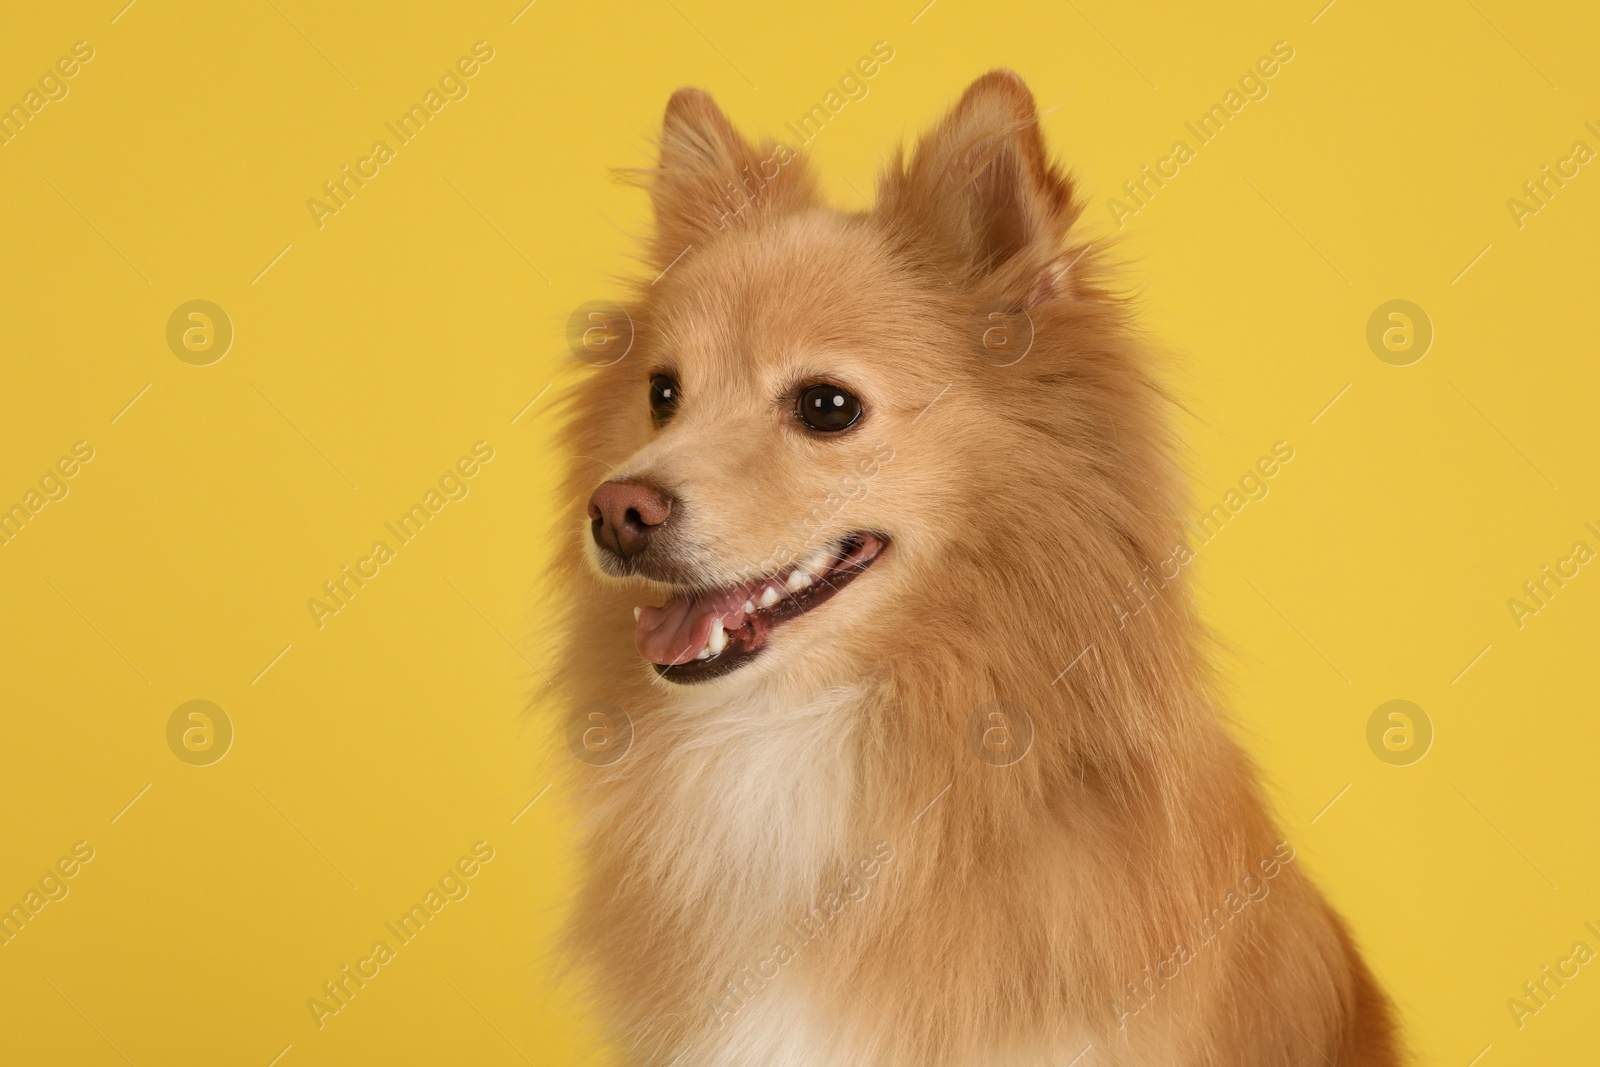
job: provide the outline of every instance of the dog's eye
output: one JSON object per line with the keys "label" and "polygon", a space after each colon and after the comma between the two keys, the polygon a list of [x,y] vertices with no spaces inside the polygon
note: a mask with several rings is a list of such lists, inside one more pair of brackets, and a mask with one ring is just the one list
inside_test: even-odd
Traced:
{"label": "dog's eye", "polygon": [[653,417],[659,421],[664,421],[671,417],[679,401],[679,387],[676,381],[667,375],[657,374],[652,377],[650,383],[650,406]]}
{"label": "dog's eye", "polygon": [[860,400],[850,393],[834,385],[824,383],[808,386],[800,392],[798,400],[798,415],[807,426],[818,431],[831,432],[843,430],[854,424],[860,416],[862,408]]}

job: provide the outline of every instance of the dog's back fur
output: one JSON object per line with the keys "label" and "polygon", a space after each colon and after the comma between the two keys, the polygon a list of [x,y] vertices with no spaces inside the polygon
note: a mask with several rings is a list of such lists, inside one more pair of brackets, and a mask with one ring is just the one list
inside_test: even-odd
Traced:
{"label": "dog's back fur", "polygon": [[[634,651],[626,622],[640,588],[595,576],[576,538],[560,566],[570,638],[553,689],[567,714],[599,698],[626,709],[634,734],[626,757],[603,768],[574,763],[587,866],[570,939],[630,1064],[1321,1066],[1380,1067],[1401,1062],[1390,1008],[1344,929],[1272,826],[1248,760],[1225,730],[1205,668],[1206,639],[1171,557],[1184,542],[1185,495],[1156,362],[1106,281],[1102,253],[1076,232],[1072,182],[1047,158],[1031,94],[1014,74],[982,77],[916,151],[887,168],[873,209],[849,214],[822,206],[804,162],[779,145],[746,143],[705,94],[683,90],[668,104],[659,167],[644,176],[657,209],[649,272],[629,310],[639,335],[623,363],[594,372],[570,394],[569,515],[614,472],[662,463],[703,496],[699,512],[726,543],[776,540],[751,503],[805,509],[810,502],[770,448],[744,451],[727,415],[695,424],[711,456],[669,456],[642,415],[644,370],[654,356],[707,360],[707,374],[738,381],[765,352],[804,337],[870,355],[899,391],[880,398],[876,432],[891,450],[866,494],[818,520],[818,539],[869,520],[895,523],[893,555],[819,612],[794,622],[763,663],[704,686],[660,683]],[[1025,359],[1000,368],[973,355],[967,324],[989,306],[1026,311],[1035,337]],[[997,700],[1032,726],[1031,748],[1014,764],[978,758],[969,742],[974,716]],[[1128,611],[1129,587],[1146,589],[1147,607]]]}

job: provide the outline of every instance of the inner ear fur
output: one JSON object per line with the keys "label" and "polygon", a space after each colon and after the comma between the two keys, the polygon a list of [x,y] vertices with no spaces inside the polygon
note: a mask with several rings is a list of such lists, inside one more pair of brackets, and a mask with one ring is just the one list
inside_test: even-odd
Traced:
{"label": "inner ear fur", "polygon": [[759,217],[796,210],[814,203],[814,186],[798,153],[783,143],[769,140],[757,146],[742,137],[708,93],[692,87],[677,90],[667,103],[661,134],[658,166],[642,175],[650,191],[655,217],[655,231],[649,254],[654,265],[662,270],[693,246],[702,246],[733,229],[748,225]]}
{"label": "inner ear fur", "polygon": [[1063,267],[1059,259],[1079,210],[1073,199],[1071,181],[1048,157],[1033,96],[1018,74],[998,69],[975,80],[952,111],[917,144],[907,165],[902,152],[879,182],[879,207],[924,253],[936,257],[944,271],[954,271],[970,281],[991,280],[1016,291],[1019,303],[1034,303],[1056,289]]}

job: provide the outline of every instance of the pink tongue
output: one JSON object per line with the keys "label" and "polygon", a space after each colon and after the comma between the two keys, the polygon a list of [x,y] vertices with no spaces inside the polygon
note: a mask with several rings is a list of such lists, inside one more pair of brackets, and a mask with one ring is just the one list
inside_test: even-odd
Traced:
{"label": "pink tongue", "polygon": [[641,655],[657,665],[678,665],[692,661],[705,646],[714,621],[720,617],[728,630],[736,630],[742,625],[744,617],[742,606],[749,594],[743,586],[694,597],[675,596],[659,607],[646,606],[642,608],[636,627],[636,646]]}

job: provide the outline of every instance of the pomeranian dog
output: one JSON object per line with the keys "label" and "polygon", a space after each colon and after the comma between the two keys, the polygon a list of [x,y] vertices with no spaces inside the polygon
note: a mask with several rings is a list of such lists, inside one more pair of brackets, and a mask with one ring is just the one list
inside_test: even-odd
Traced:
{"label": "pomeranian dog", "polygon": [[657,166],[639,174],[654,204],[648,271],[616,329],[632,346],[570,390],[565,413],[573,458],[563,491],[575,527],[559,568],[569,637],[549,690],[565,712],[585,868],[569,932],[572,951],[628,1064],[799,1067],[1389,1066],[1402,1058],[1391,1009],[1344,927],[1274,828],[1247,758],[1225,729],[1182,570],[1186,497],[1158,367],[1078,218],[1072,180],[1047,156],[1032,95],[1015,73],[996,71],[979,78],[938,126],[885,168],[871,209],[843,212],[824,203],[803,159],[780,143],[746,141],[705,92],[681,89],[667,104]]}

